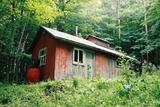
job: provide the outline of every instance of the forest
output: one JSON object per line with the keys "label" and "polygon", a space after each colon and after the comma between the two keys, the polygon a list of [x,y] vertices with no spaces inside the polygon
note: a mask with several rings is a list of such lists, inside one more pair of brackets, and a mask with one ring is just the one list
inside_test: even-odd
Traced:
{"label": "forest", "polygon": [[[75,30],[77,25],[79,35],[85,38],[91,34],[109,41],[113,47],[117,50],[123,51],[129,55],[136,58],[142,62],[152,63],[157,66],[160,64],[160,37],[159,33],[160,23],[160,1],[158,0],[45,0],[41,1],[37,0],[0,0],[0,52],[1,56],[0,61],[1,67],[1,71],[5,72],[8,71],[12,76],[12,73],[18,73],[23,70],[24,71],[30,61],[30,54],[28,50],[40,26],[45,26],[56,29],[60,31],[75,35]],[[20,70],[22,65],[24,69]],[[28,62],[28,63],[21,63],[23,62]],[[16,74],[14,77],[16,78]]]}
{"label": "forest", "polygon": [[[159,107],[160,105],[159,99],[160,93],[160,48],[160,0],[0,0],[0,106],[15,106],[17,107],[22,106],[26,107],[30,106],[33,107],[37,106],[48,107],[116,107]],[[137,76],[126,60],[121,58],[118,68],[121,73],[119,77],[106,80],[98,76],[91,79],[77,78],[76,77],[68,80],[57,80],[53,81],[49,80],[34,84],[26,84],[26,72],[28,68],[32,66],[31,52],[29,54],[29,49],[40,26],[44,26],[74,35],[76,35],[76,30],[78,27],[78,34],[83,38],[87,38],[88,35],[93,35],[107,41],[111,44],[111,47],[118,51],[125,53],[143,63],[141,68],[142,72],[141,76]]]}
{"label": "forest", "polygon": [[[1,72],[3,72],[2,78],[4,77],[4,72],[9,72],[8,76],[12,75],[14,80],[19,77],[14,74],[23,75],[18,72],[25,71],[29,64],[31,63],[30,58],[30,54],[28,50],[40,26],[44,25],[45,26],[52,28],[71,34],[75,35],[76,25],[78,28],[78,34],[85,38],[89,35],[94,35],[110,42],[112,47],[116,49],[122,51],[126,53],[130,56],[136,58],[142,62],[152,63],[158,67],[160,63],[160,37],[159,33],[160,23],[159,19],[160,17],[160,0],[96,0],[45,0],[41,1],[37,0],[1,0],[0,7],[0,54],[0,59]],[[10,80],[7,77],[6,80]]]}

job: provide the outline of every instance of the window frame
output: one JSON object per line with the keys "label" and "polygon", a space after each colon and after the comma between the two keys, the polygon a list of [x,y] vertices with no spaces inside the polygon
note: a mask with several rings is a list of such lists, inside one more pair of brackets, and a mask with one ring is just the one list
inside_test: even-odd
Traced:
{"label": "window frame", "polygon": [[[78,65],[84,65],[85,63],[85,53],[84,49],[78,48],[73,48],[73,57],[72,61],[73,59],[73,64]],[[80,52],[79,51],[82,51],[82,55],[83,57],[82,62],[84,63],[81,63],[79,59],[80,59],[80,55],[79,54]],[[75,50],[77,50],[78,52],[78,57],[76,58],[78,58],[76,63],[75,58]]]}
{"label": "window frame", "polygon": [[[39,61],[39,66],[43,66],[46,65],[46,58],[47,52],[47,48],[45,47],[46,48],[41,48],[39,51],[38,57]],[[44,54],[41,55],[41,54],[44,50]]]}

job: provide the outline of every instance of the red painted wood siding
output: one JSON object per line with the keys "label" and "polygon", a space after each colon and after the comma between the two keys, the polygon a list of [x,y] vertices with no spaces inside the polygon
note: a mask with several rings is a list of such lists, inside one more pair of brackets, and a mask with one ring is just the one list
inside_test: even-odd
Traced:
{"label": "red painted wood siding", "polygon": [[41,67],[42,75],[42,79],[46,80],[47,79],[49,78],[54,79],[54,69],[55,65],[54,67],[55,63],[55,53],[56,41],[50,36],[49,35],[47,32],[43,32],[41,35],[41,36],[35,45],[35,49],[34,47],[32,54],[32,58],[35,60],[39,60],[38,59],[39,50],[46,47],[47,48],[46,61],[46,65],[45,65]]}
{"label": "red painted wood siding", "polygon": [[[46,63],[46,65],[42,67],[41,67],[43,78],[43,80],[45,80],[49,78],[54,79],[63,79],[70,78],[76,76],[87,77],[87,68],[86,64],[82,65],[77,65],[73,64],[73,51],[74,47],[78,48],[78,47],[75,46],[55,39],[46,32],[42,32],[44,33],[41,33],[41,36],[35,45],[35,48],[33,49],[32,58],[36,60],[38,59],[38,54],[40,49],[45,48],[47,48]],[[93,52],[95,53],[95,59],[93,63],[94,65],[95,63],[93,74],[99,74],[103,76],[103,77],[107,79],[109,78],[108,63],[109,58],[113,59],[112,58],[112,57],[105,55],[107,54],[97,52]],[[87,49],[84,49],[85,53]],[[84,48],[80,48],[81,49],[83,49]],[[86,58],[85,58],[86,60],[88,59]]]}
{"label": "red painted wood siding", "polygon": [[108,77],[109,79],[108,66],[108,60],[107,56],[101,53],[96,53],[95,59],[96,61],[96,66],[95,64],[96,68],[95,66],[96,71],[96,75],[100,75],[107,79]]}
{"label": "red painted wood siding", "polygon": [[70,51],[71,47],[67,45],[62,44],[64,43],[59,43],[58,41],[57,45],[56,50],[55,65],[56,63],[55,68],[55,78],[57,79],[61,79],[65,78],[68,71],[69,66],[68,61],[69,49]]}
{"label": "red painted wood siding", "polygon": [[76,76],[86,77],[87,75],[86,70],[86,66],[84,65],[79,65],[73,64],[73,52],[74,46],[71,45],[63,42],[58,41],[60,42],[57,42],[56,52],[55,65],[56,63],[55,68],[55,78],[58,79],[63,79],[70,78]]}
{"label": "red painted wood siding", "polygon": [[105,47],[109,47],[110,45],[108,43],[101,40],[95,38],[91,36],[89,36],[87,40],[88,40],[98,45]]}

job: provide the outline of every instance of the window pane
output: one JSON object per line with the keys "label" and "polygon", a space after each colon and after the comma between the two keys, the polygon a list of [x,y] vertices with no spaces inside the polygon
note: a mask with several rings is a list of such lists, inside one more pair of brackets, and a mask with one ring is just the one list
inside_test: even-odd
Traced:
{"label": "window pane", "polygon": [[47,64],[46,63],[46,53],[47,49],[45,48],[41,49],[39,51],[39,56],[40,66]]}
{"label": "window pane", "polygon": [[41,55],[44,55],[44,50],[42,50],[41,53]]}
{"label": "window pane", "polygon": [[83,51],[79,50],[79,63],[83,63]]}
{"label": "window pane", "polygon": [[78,50],[74,50],[74,61],[77,62],[78,62]]}

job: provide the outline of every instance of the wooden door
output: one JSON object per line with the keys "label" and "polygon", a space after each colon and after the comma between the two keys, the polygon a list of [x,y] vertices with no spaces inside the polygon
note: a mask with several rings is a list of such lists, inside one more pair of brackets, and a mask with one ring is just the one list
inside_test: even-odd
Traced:
{"label": "wooden door", "polygon": [[108,68],[109,74],[109,78],[111,78],[115,76],[116,76],[116,71],[117,63],[115,59],[109,59],[108,64],[108,66],[109,70]]}
{"label": "wooden door", "polygon": [[94,75],[94,53],[89,51],[86,51],[86,68],[87,74],[87,78],[92,78]]}

